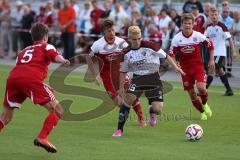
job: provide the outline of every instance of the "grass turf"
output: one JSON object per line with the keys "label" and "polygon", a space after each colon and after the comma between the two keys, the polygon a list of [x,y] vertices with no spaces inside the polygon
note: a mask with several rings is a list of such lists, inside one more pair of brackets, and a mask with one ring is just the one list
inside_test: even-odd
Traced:
{"label": "grass turf", "polygon": [[[98,118],[87,121],[80,121],[74,122],[64,121],[60,121],[58,125],[54,130],[50,137],[51,141],[58,147],[58,154],[48,154],[45,150],[34,147],[32,142],[42,125],[44,119],[47,114],[46,110],[39,106],[34,106],[29,100],[25,101],[20,110],[16,110],[14,119],[0,134],[0,160],[20,160],[18,159],[31,160],[41,159],[48,160],[78,160],[82,159],[91,160],[122,160],[126,159],[133,160],[160,160],[169,160],[173,159],[194,160],[204,159],[205,160],[224,159],[238,160],[240,155],[239,151],[240,143],[239,137],[240,133],[239,117],[240,109],[239,105],[240,89],[234,88],[236,94],[232,97],[226,97],[222,96],[224,89],[223,87],[211,87],[209,91],[209,104],[213,111],[213,117],[207,121],[200,121],[198,112],[193,108],[187,95],[181,88],[181,84],[176,82],[171,82],[174,86],[174,90],[165,95],[164,110],[164,116],[160,118],[156,127],[140,128],[136,121],[136,116],[132,110],[130,118],[125,127],[124,135],[120,138],[114,138],[111,136],[116,127],[118,112],[118,108]],[[68,95],[57,93],[59,100],[68,99],[75,101],[70,109],[73,113],[85,112],[97,106],[101,101],[96,99],[90,98],[84,96]],[[204,136],[199,142],[190,142],[186,141],[184,132],[187,125],[196,123],[201,125],[204,131]],[[103,89],[92,84],[83,82],[82,74],[73,73],[66,79],[66,83],[85,86],[92,88]],[[10,69],[9,67],[0,66],[0,89],[0,99],[3,99],[6,78]],[[144,112],[147,113],[147,102],[145,98],[141,99]]]}

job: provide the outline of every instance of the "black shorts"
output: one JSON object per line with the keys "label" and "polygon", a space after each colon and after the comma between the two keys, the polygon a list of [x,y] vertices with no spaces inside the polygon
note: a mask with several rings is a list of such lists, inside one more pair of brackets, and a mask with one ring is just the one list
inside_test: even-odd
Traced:
{"label": "black shorts", "polygon": [[150,106],[152,102],[158,101],[163,102],[163,87],[162,82],[161,82],[159,73],[155,73],[148,75],[133,75],[133,77],[128,89],[127,88],[127,93],[129,93],[133,94],[138,98],[142,95],[143,91],[149,102],[149,104]]}
{"label": "black shorts", "polygon": [[225,56],[214,56],[214,58],[215,66],[216,70],[220,70],[221,67],[222,69],[225,65]]}

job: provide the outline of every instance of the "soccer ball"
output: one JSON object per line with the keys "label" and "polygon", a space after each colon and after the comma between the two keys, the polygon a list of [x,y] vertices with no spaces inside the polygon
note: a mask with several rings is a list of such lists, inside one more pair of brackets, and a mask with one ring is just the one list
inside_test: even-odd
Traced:
{"label": "soccer ball", "polygon": [[196,141],[200,140],[203,135],[203,130],[200,125],[196,124],[192,124],[188,126],[187,127],[185,133],[186,136],[188,140],[192,141]]}

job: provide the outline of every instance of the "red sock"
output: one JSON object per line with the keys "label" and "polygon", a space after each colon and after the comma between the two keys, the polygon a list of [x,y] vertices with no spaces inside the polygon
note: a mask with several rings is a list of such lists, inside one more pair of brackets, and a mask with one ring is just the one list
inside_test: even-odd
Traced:
{"label": "red sock", "polygon": [[206,90],[206,93],[202,95],[200,95],[202,102],[202,104],[206,104],[208,99],[208,92]]}
{"label": "red sock", "polygon": [[136,113],[138,117],[139,122],[140,121],[144,121],[142,110],[140,103],[137,99],[133,104],[133,108]]}
{"label": "red sock", "polygon": [[3,124],[2,120],[0,120],[0,132],[2,128],[3,130],[4,126],[4,122]]}
{"label": "red sock", "polygon": [[192,103],[197,110],[202,113],[204,112],[203,106],[202,105],[199,99],[195,99],[197,100],[192,100]]}
{"label": "red sock", "polygon": [[44,122],[43,126],[38,136],[38,138],[44,139],[48,137],[49,133],[51,132],[54,127],[55,126],[57,125],[59,118],[59,116],[55,113],[57,112],[51,112],[46,118]]}

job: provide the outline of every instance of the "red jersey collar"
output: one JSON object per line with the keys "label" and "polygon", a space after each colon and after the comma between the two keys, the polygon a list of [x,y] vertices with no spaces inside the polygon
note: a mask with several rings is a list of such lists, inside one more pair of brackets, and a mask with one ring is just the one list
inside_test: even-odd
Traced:
{"label": "red jersey collar", "polygon": [[108,41],[104,35],[104,37],[105,41],[109,44],[114,44],[115,40],[115,36],[114,39],[112,41]]}
{"label": "red jersey collar", "polygon": [[188,38],[192,36],[193,32],[192,30],[192,33],[189,35],[188,36],[183,33],[185,32],[182,32],[183,36],[186,38]]}

